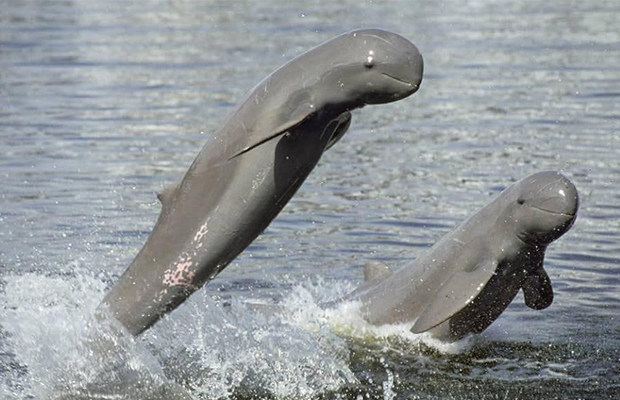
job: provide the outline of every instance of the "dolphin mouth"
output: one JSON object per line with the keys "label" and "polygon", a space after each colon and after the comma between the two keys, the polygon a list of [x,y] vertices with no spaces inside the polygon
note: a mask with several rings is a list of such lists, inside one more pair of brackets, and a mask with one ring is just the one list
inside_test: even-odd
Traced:
{"label": "dolphin mouth", "polygon": [[559,215],[569,217],[573,217],[577,214],[575,212],[571,213],[564,212],[560,212],[549,210],[541,207],[533,206],[529,206],[531,207],[538,210],[548,213],[554,214],[555,215]]}
{"label": "dolphin mouth", "polygon": [[399,82],[408,86],[412,89],[418,88],[418,85],[416,85],[410,82],[408,82],[392,75],[384,72],[382,72],[383,75],[388,77]]}

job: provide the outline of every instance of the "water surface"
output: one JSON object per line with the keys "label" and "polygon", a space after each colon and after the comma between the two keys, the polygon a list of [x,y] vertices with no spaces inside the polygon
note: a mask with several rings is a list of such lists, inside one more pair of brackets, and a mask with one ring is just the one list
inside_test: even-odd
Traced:
{"label": "water surface", "polygon": [[[314,1],[234,2],[220,1],[4,1],[0,9],[0,388],[0,397],[12,399],[71,397],[146,399],[259,398],[323,399],[363,397],[389,399],[617,398],[620,391],[620,189],[620,113],[620,58],[619,3],[612,1],[497,2],[487,1],[430,2]],[[349,29],[376,26],[393,30],[416,42],[425,59],[425,78],[419,93],[401,102],[356,111],[350,132],[325,155],[298,193],[265,232],[210,285],[139,341],[127,338],[113,366],[96,360],[78,342],[85,336],[91,312],[144,243],[160,209],[155,194],[183,174],[204,143],[247,90],[284,62],[317,44]],[[452,227],[514,181],[533,172],[551,169],[561,171],[577,184],[582,200],[578,219],[572,230],[548,249],[546,263],[557,296],[551,308],[537,312],[526,308],[520,296],[483,335],[449,346],[410,333],[403,327],[370,328],[348,311],[327,315],[316,304],[345,292],[362,281],[362,264],[375,259],[396,267],[418,256]],[[240,299],[283,300],[289,313],[277,318],[253,313]]]}

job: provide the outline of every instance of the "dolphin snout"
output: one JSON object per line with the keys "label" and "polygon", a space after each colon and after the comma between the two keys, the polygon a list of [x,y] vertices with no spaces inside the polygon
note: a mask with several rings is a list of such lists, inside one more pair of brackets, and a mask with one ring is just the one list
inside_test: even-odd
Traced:
{"label": "dolphin snout", "polygon": [[534,200],[532,206],[541,210],[557,214],[572,216],[576,215],[579,204],[579,198],[577,190],[574,184],[562,174],[555,172],[545,172],[537,176],[539,189],[533,195]]}
{"label": "dolphin snout", "polygon": [[424,68],[424,64],[422,56],[418,49],[414,44],[409,42],[406,51],[408,55],[406,62],[403,63],[398,74],[400,80],[409,84],[413,92],[417,91],[422,83]]}

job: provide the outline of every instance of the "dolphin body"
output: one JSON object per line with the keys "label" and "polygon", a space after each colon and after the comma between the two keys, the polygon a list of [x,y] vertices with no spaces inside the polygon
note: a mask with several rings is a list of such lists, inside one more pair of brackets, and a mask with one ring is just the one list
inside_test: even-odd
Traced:
{"label": "dolphin body", "polygon": [[400,100],[416,92],[422,80],[423,60],[417,48],[401,35],[378,29],[362,29],[342,34],[295,58],[268,76],[249,92],[207,142],[181,180],[161,192],[158,197],[163,206],[157,222],[147,242],[121,277],[105,297],[99,308],[99,315],[110,313],[134,335],[140,334],[165,314],[179,306],[186,298],[219,273],[263,231],[293,195],[320,159],[322,153],[342,137],[350,125],[351,111],[369,104],[380,104]]}
{"label": "dolphin body", "polygon": [[342,300],[361,301],[363,315],[371,324],[406,323],[415,321],[411,330],[415,333],[430,332],[434,337],[448,341],[457,340],[470,333],[480,333],[499,317],[519,291],[523,290],[526,306],[536,310],[547,308],[553,302],[553,291],[549,277],[543,267],[545,251],[548,245],[569,230],[575,221],[579,203],[577,189],[567,178],[556,172],[547,171],[533,174],[510,186],[491,202],[448,233],[419,258],[393,273],[384,265],[376,263],[367,264],[365,268],[365,283]]}

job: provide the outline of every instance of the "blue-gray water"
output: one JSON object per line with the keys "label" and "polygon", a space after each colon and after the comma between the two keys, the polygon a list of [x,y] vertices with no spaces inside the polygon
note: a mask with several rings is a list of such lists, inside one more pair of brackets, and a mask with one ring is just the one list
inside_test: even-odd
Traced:
{"label": "blue-gray water", "polygon": [[[620,29],[620,3],[613,1],[452,1],[302,1],[246,2],[218,1],[0,1],[0,399],[79,398],[158,399],[253,398],[511,399],[516,398],[615,399],[620,396]],[[123,342],[115,365],[103,365],[79,344],[93,308],[143,244],[160,210],[155,194],[183,174],[205,141],[247,89],[290,58],[346,30],[370,25],[394,30],[416,42],[425,59],[425,77],[420,91],[405,101],[356,111],[350,131],[323,159],[291,202],[265,232],[214,281],[141,340]],[[441,346],[394,328],[372,333],[359,321],[321,317],[315,303],[355,286],[361,279],[361,264],[374,259],[396,266],[416,257],[453,226],[512,182],[534,171],[558,169],[574,181],[581,194],[581,207],[575,227],[548,249],[546,263],[557,297],[545,311],[527,310],[520,296],[484,334],[452,346]],[[280,298],[288,304],[289,315],[278,319],[258,315],[234,300],[247,296],[261,300]]]}

